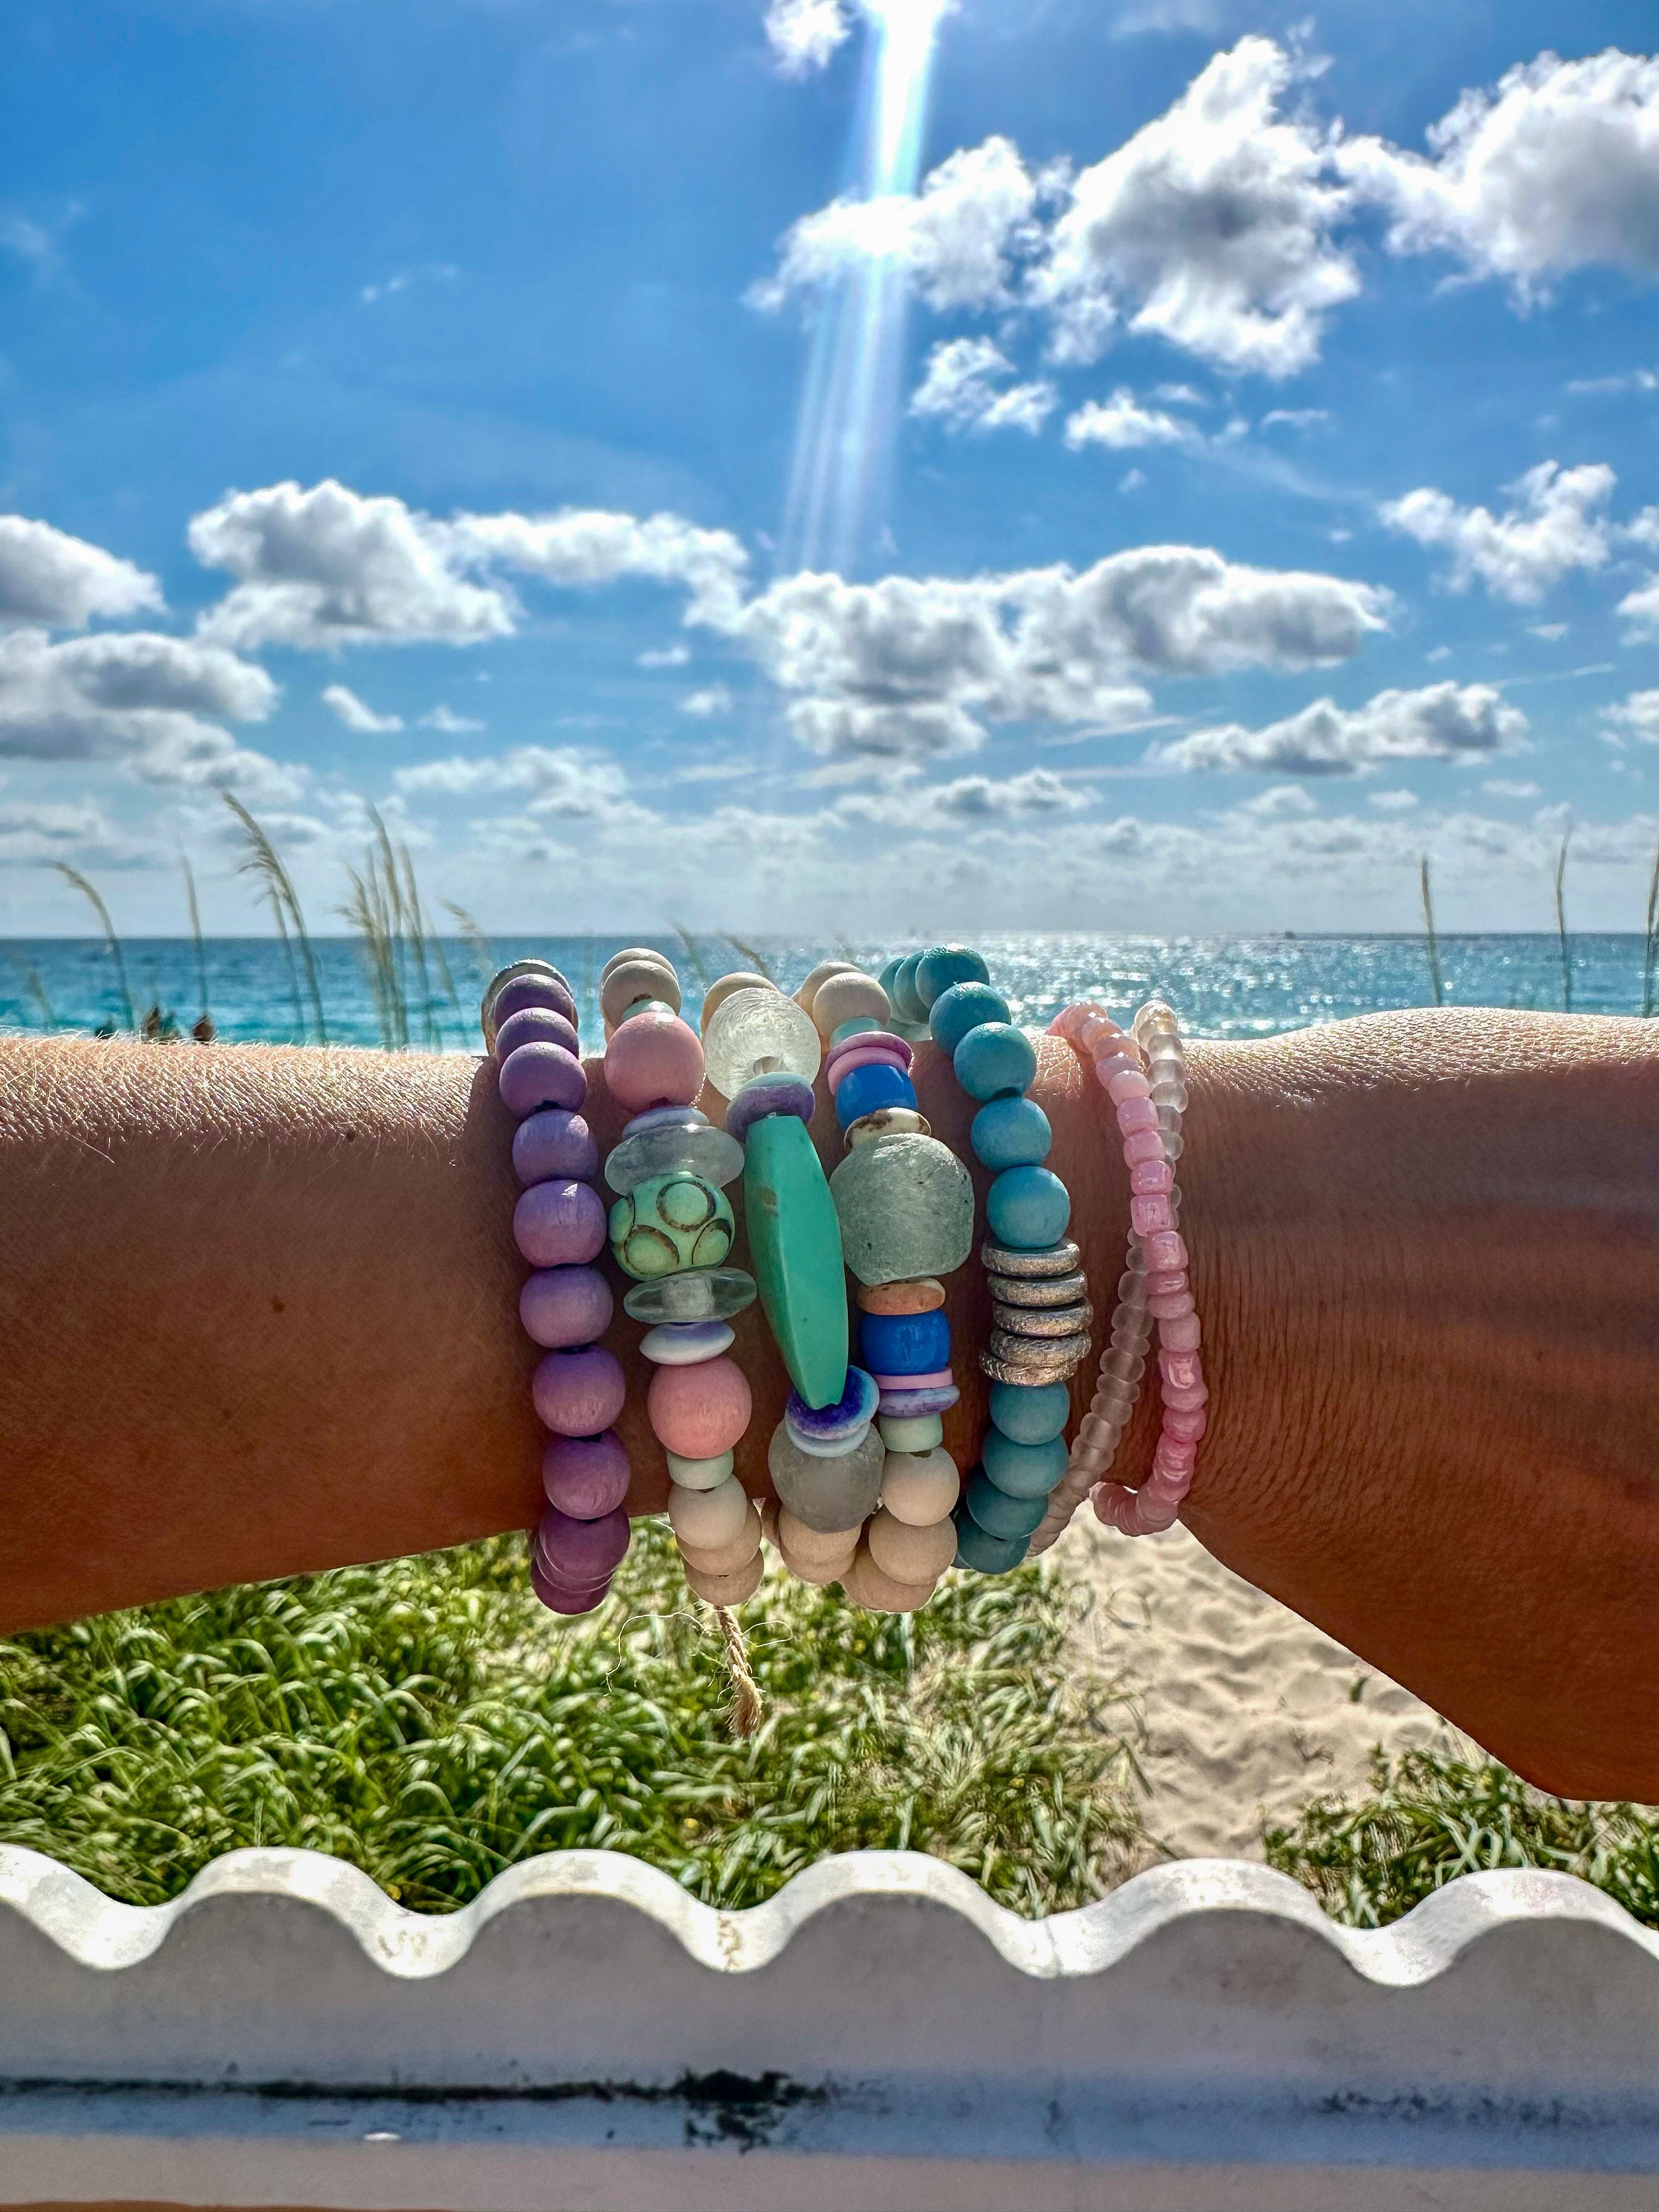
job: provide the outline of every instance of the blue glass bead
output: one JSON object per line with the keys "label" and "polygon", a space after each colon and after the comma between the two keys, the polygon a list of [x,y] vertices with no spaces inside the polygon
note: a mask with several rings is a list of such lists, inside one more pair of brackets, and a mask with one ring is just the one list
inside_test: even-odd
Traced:
{"label": "blue glass bead", "polygon": [[994,1427],[986,1433],[981,1449],[981,1470],[1000,1492],[1018,1499],[1046,1498],[1064,1475],[1069,1460],[1066,1443],[1059,1437],[1040,1444],[1018,1443]]}
{"label": "blue glass bead", "polygon": [[854,1068],[842,1079],[836,1093],[836,1109],[840,1127],[844,1129],[865,1115],[884,1108],[899,1107],[917,1108],[917,1097],[908,1075],[890,1065],[872,1063]]}
{"label": "blue glass bead", "polygon": [[902,961],[889,991],[890,1001],[894,1010],[907,1020],[926,1024],[929,1010],[922,1001],[916,988],[915,975],[922,954],[912,953]]}
{"label": "blue glass bead", "polygon": [[1004,1170],[994,1178],[986,1197],[987,1224],[995,1242],[1016,1249],[1037,1250],[1053,1245],[1064,1237],[1070,1218],[1071,1201],[1063,1182],[1046,1168],[1026,1165]]}
{"label": "blue glass bead", "polygon": [[1036,1063],[1034,1046],[1023,1030],[1008,1023],[984,1023],[969,1030],[953,1050],[953,1065],[958,1082],[971,1097],[988,1101],[1000,1095],[1023,1092],[1035,1078]]}
{"label": "blue glass bead", "polygon": [[887,1376],[933,1373],[950,1366],[951,1334],[949,1322],[942,1310],[911,1316],[866,1314],[861,1316],[860,1339],[862,1364],[872,1373]]}
{"label": "blue glass bead", "polygon": [[955,945],[932,947],[921,956],[915,974],[915,991],[928,1009],[944,991],[965,980],[988,982],[988,969],[981,956],[969,948]]}
{"label": "blue glass bead", "polygon": [[1029,1550],[1030,1535],[1014,1539],[999,1539],[978,1526],[963,1504],[958,1505],[952,1516],[956,1523],[958,1549],[954,1565],[985,1574],[1004,1573],[1020,1565]]}
{"label": "blue glass bead", "polygon": [[1043,1519],[1047,1510],[1047,1493],[1036,1498],[1012,1497],[993,1483],[981,1467],[970,1474],[963,1501],[973,1522],[988,1534],[1006,1539],[1029,1538]]}
{"label": "blue glass bead", "polygon": [[1022,1444],[1040,1444],[1063,1435],[1070,1413],[1070,1392],[1063,1382],[1027,1386],[996,1381],[990,1388],[988,1401],[989,1419],[1005,1437]]}
{"label": "blue glass bead", "polygon": [[988,1024],[1009,1022],[1012,1015],[1006,1001],[986,983],[965,982],[951,987],[934,1001],[927,1018],[930,1036],[944,1052],[953,1053],[957,1044],[973,1028]]}
{"label": "blue glass bead", "polygon": [[857,1015],[849,1018],[835,1027],[829,1041],[832,1047],[842,1043],[856,1035],[883,1032],[884,1025],[883,1022],[870,1015]]}
{"label": "blue glass bead", "polygon": [[1051,1148],[1051,1127],[1044,1110],[1031,1099],[1013,1094],[993,1098],[981,1109],[971,1125],[970,1138],[975,1155],[987,1166],[996,1171],[1018,1165],[1041,1164]]}

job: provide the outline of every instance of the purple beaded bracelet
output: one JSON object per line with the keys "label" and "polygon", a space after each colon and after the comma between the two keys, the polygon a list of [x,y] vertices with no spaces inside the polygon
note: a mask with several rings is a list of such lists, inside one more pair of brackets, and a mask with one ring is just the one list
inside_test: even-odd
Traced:
{"label": "purple beaded bracelet", "polygon": [[600,1167],[597,1145],[581,1112],[587,1083],[580,1056],[574,998],[563,975],[546,963],[530,959],[504,968],[489,981],[481,1007],[484,1042],[496,1061],[499,1096],[520,1122],[513,1140],[513,1165],[524,1188],[514,1210],[514,1234],[520,1254],[533,1267],[520,1292],[520,1314],[526,1333],[544,1351],[532,1382],[536,1411],[550,1434],[541,1463],[546,1504],[532,1541],[530,1580],[548,1609],[567,1616],[588,1612],[600,1602],[629,1545],[629,1461],[613,1425],[623,1405],[626,1384],[617,1357],[598,1341],[613,1316],[613,1295],[605,1277],[592,1265],[606,1242],[606,1210],[592,1184]]}

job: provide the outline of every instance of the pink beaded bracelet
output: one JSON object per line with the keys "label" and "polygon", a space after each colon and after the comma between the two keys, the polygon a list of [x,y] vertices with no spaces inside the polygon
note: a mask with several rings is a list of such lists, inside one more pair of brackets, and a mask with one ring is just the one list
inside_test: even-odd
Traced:
{"label": "pink beaded bracelet", "polygon": [[[1180,1198],[1173,1168],[1182,1147],[1181,1118],[1188,1100],[1176,1016],[1164,1002],[1154,1000],[1139,1011],[1131,1036],[1097,1006],[1067,1007],[1049,1026],[1088,1057],[1114,1108],[1130,1178],[1131,1216],[1127,1263],[1095,1396],[1072,1448],[1070,1463],[1032,1543],[1033,1553],[1045,1549],[1063,1532],[1083,1495],[1092,1490],[1098,1518],[1128,1536],[1152,1533],[1172,1526],[1193,1480],[1199,1443],[1206,1429],[1207,1397],[1200,1352],[1201,1333],[1188,1279],[1187,1249],[1177,1227]],[[1105,1480],[1134,1404],[1153,1324],[1158,1332],[1162,1425],[1151,1471],[1138,1489]]]}

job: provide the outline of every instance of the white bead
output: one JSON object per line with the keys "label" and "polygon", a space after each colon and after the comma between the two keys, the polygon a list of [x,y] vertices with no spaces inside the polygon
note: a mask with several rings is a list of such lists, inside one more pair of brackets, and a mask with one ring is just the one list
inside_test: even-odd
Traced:
{"label": "white bead", "polygon": [[710,1490],[696,1491],[672,1483],[667,1512],[676,1539],[695,1549],[720,1549],[736,1539],[744,1527],[750,1507],[746,1495],[733,1476]]}
{"label": "white bead", "polygon": [[959,1472],[949,1451],[940,1445],[924,1455],[888,1452],[883,1470],[881,1503],[893,1518],[913,1526],[925,1527],[946,1520],[956,1506],[960,1489]]}
{"label": "white bead", "polygon": [[707,1321],[687,1324],[666,1323],[650,1328],[641,1340],[640,1349],[645,1358],[659,1366],[699,1364],[724,1352],[734,1341],[734,1332],[724,1322]]}
{"label": "white bead", "polygon": [[752,1503],[738,1534],[729,1544],[704,1547],[683,1544],[679,1547],[686,1565],[705,1575],[731,1574],[744,1567],[760,1548],[763,1531],[760,1511]]}
{"label": "white bead", "polygon": [[788,1072],[811,1083],[817,1075],[822,1056],[821,1039],[811,1018],[796,1003],[774,990],[738,989],[716,1009],[705,1036],[708,1080],[729,1100],[753,1075],[769,1072]]}
{"label": "white bead", "polygon": [[665,1452],[671,1480],[678,1486],[691,1491],[712,1491],[726,1481],[733,1474],[734,1453],[729,1450],[713,1457],[696,1459],[685,1457],[671,1451]]}
{"label": "white bead", "polygon": [[945,1518],[924,1526],[909,1523],[884,1510],[872,1516],[865,1536],[873,1564],[898,1583],[934,1583],[954,1560],[957,1547],[955,1523]]}

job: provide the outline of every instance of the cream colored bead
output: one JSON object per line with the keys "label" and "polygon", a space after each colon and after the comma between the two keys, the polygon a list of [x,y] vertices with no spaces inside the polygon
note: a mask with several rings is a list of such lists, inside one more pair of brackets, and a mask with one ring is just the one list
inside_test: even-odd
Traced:
{"label": "cream colored bead", "polygon": [[759,1509],[761,1519],[763,1540],[775,1547],[778,1542],[777,1528],[779,1508],[775,1499],[769,1498],[760,1502]]}
{"label": "cream colored bead", "polygon": [[954,1522],[947,1519],[921,1526],[908,1523],[883,1510],[871,1519],[865,1535],[872,1564],[896,1582],[912,1584],[933,1583],[952,1563],[957,1551],[957,1534]]}
{"label": "cream colored bead", "polygon": [[856,963],[836,959],[822,961],[811,970],[793,994],[795,1002],[809,1013],[812,1011],[815,996],[821,984],[832,975],[852,972],[859,972]]}
{"label": "cream colored bead", "polygon": [[857,1542],[862,1522],[848,1529],[824,1533],[811,1528],[786,1508],[780,1508],[778,1515],[778,1543],[796,1558],[815,1559],[839,1558],[849,1553]]}
{"label": "cream colored bead", "polygon": [[686,1566],[707,1576],[732,1573],[745,1566],[761,1547],[762,1525],[760,1512],[751,1503],[739,1533],[730,1543],[714,1547],[694,1547],[682,1543],[680,1548]]}
{"label": "cream colored bead", "polygon": [[734,1452],[729,1450],[712,1458],[693,1459],[669,1451],[665,1454],[671,1479],[675,1484],[688,1490],[706,1491],[716,1488],[732,1476],[734,1465]]}
{"label": "cream colored bead", "polygon": [[842,1023],[858,1017],[872,1017],[884,1024],[891,1015],[888,996],[878,981],[855,969],[828,977],[817,989],[809,1009],[821,1036],[827,1041]]}
{"label": "cream colored bead", "polygon": [[710,1490],[694,1491],[676,1484],[672,1486],[667,1512],[675,1536],[682,1543],[701,1551],[721,1548],[736,1540],[744,1525],[750,1504],[743,1489],[733,1476]]}
{"label": "cream colored bead", "polygon": [[719,1607],[732,1607],[742,1604],[757,1591],[764,1574],[763,1561],[758,1552],[747,1565],[731,1574],[709,1577],[687,1565],[685,1577],[688,1586],[702,1601]]}
{"label": "cream colored bead", "polygon": [[769,977],[750,971],[735,971],[716,980],[708,988],[703,998],[700,1016],[700,1030],[706,1031],[711,1017],[724,1000],[739,990],[752,988],[774,989],[777,988]]}
{"label": "cream colored bead", "polygon": [[842,1579],[845,1594],[851,1602],[869,1611],[906,1614],[921,1609],[932,1596],[937,1583],[931,1581],[915,1584],[898,1582],[888,1575],[875,1563],[866,1547],[861,1545],[851,1569]]}
{"label": "cream colored bead", "polygon": [[947,1519],[957,1503],[960,1489],[959,1472],[949,1452],[942,1445],[924,1455],[889,1452],[884,1463],[880,1501],[892,1518],[915,1527],[930,1526]]}
{"label": "cream colored bead", "polygon": [[682,1002],[678,981],[672,966],[658,956],[637,956],[614,967],[601,986],[601,1008],[605,1023],[613,1026],[621,1021],[630,1005],[643,998],[659,1000],[678,1012]]}
{"label": "cream colored bead", "polygon": [[781,1544],[780,1554],[787,1570],[802,1583],[817,1587],[825,1587],[844,1580],[856,1557],[856,1547],[850,1548],[844,1553],[833,1559],[802,1559]]}

